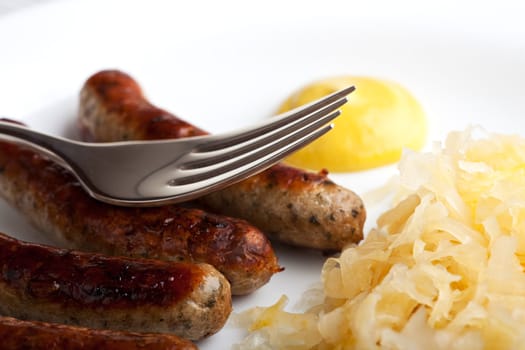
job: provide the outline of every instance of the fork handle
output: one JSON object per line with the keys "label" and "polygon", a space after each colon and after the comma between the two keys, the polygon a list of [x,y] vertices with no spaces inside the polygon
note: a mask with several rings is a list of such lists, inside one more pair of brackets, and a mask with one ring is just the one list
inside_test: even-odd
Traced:
{"label": "fork handle", "polygon": [[63,158],[63,151],[65,143],[73,144],[74,143],[61,138],[49,135],[35,131],[16,121],[3,118],[0,121],[0,139],[1,139],[23,145],[37,152],[45,155],[66,168],[70,168]]}

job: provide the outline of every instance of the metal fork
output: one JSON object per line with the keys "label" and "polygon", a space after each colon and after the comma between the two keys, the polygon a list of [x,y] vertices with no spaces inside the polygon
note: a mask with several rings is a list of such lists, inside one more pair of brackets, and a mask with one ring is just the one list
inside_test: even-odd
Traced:
{"label": "metal fork", "polygon": [[347,101],[346,97],[355,87],[348,87],[314,102],[273,118],[246,130],[220,135],[203,136],[172,140],[90,143],[76,141],[41,133],[11,122],[0,121],[0,138],[19,143],[47,156],[72,172],[87,192],[95,198],[108,203],[126,206],[153,206],[189,200],[232,184],[269,167],[291,153],[323,135],[333,127],[329,122],[339,115],[339,108]]}

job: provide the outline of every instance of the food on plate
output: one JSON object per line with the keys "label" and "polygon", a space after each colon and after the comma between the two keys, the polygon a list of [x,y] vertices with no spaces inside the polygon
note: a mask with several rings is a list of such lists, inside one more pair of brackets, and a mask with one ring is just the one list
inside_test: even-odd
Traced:
{"label": "food on plate", "polygon": [[335,126],[332,131],[288,157],[285,161],[292,165],[310,169],[326,168],[334,172],[356,171],[384,165],[398,161],[404,148],[418,150],[424,145],[427,131],[427,122],[423,109],[414,96],[405,88],[395,82],[367,77],[340,76],[313,82],[291,95],[280,107],[279,112],[284,112],[350,85],[356,85],[356,90],[351,97],[351,102],[341,107],[342,114],[333,122]]}
{"label": "food on plate", "polygon": [[438,144],[428,153],[406,152],[401,161],[399,183],[395,196],[397,204],[378,218],[377,227],[371,231],[360,245],[344,250],[339,257],[327,259],[322,270],[322,289],[317,303],[304,313],[292,313],[284,310],[285,299],[268,308],[254,308],[239,316],[241,321],[250,323],[251,333],[239,347],[243,349],[470,349],[520,349],[524,345],[525,300],[525,138],[513,135],[489,134],[479,129],[468,129],[467,131],[450,133],[443,146]]}
{"label": "food on plate", "polygon": [[26,321],[13,318],[0,316],[0,329],[1,349],[6,350],[22,349],[27,350],[44,350],[65,349],[90,350],[197,350],[196,346],[189,341],[173,335],[150,333],[136,333],[107,330],[98,330],[81,327],[34,321]]}
{"label": "food on plate", "polygon": [[152,258],[175,261],[204,262],[213,265],[230,280],[233,294],[247,294],[266,284],[273,274],[281,270],[270,242],[260,230],[242,220],[207,213],[201,210],[172,205],[164,207],[148,208],[127,208],[114,206],[94,200],[81,187],[72,174],[45,157],[18,145],[1,141],[0,146],[0,195],[22,212],[41,230],[49,234],[65,247],[115,255]]}
{"label": "food on plate", "polygon": [[231,298],[230,285],[223,275],[210,265],[104,256],[99,254],[79,252],[23,242],[0,233],[0,314],[17,318],[84,326],[94,328],[103,328],[141,332],[171,333],[187,339],[197,340],[215,333],[223,327],[231,311]]}
{"label": "food on plate", "polygon": [[[261,173],[224,189],[202,197],[199,202],[208,209],[222,214],[243,218],[261,229],[272,238],[290,244],[324,250],[339,250],[351,243],[360,241],[366,213],[361,199],[353,192],[337,185],[328,178],[326,172],[312,173],[283,165],[276,165]],[[125,73],[118,71],[102,71],[90,77],[81,89],[79,112],[79,122],[85,139],[93,141],[117,141],[135,139],[161,139],[203,135],[205,132],[154,106],[146,100],[138,83]]]}

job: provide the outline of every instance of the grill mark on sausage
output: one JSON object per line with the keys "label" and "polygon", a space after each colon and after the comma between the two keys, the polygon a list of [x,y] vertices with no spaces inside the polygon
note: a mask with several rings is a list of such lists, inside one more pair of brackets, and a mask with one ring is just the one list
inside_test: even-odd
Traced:
{"label": "grill mark on sausage", "polygon": [[152,263],[147,264],[129,259],[117,259],[96,255],[76,253],[63,249],[57,249],[51,253],[49,249],[39,245],[20,243],[6,237],[0,237],[0,254],[2,261],[2,282],[33,297],[53,302],[63,302],[74,304],[78,306],[96,308],[102,306],[109,308],[123,308],[140,305],[168,306],[188,297],[196,285],[202,282],[203,276],[202,271],[193,268],[188,264],[174,264],[170,266],[163,264],[157,267]]}

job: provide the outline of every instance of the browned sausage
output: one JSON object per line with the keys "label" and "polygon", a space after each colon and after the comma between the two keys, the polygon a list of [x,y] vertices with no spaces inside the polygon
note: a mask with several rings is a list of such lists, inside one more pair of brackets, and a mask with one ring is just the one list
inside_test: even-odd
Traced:
{"label": "browned sausage", "polygon": [[79,252],[23,242],[0,233],[0,314],[21,319],[78,325],[91,328],[149,332],[170,333],[192,340],[200,339],[216,332],[222,328],[231,311],[231,293],[228,281],[211,265],[104,256],[99,254]]}
{"label": "browned sausage", "polygon": [[265,284],[280,268],[271,244],[262,232],[243,220],[206,213],[202,210],[173,206],[150,208],[128,208],[112,206],[95,200],[85,193],[70,173],[46,158],[14,144],[0,141],[0,195],[27,215],[38,228],[50,234],[65,247],[98,252],[113,255],[154,258],[179,261],[204,262],[211,264],[224,274],[231,283],[233,294],[246,294]]}
{"label": "browned sausage", "polygon": [[[295,245],[326,250],[338,250],[349,243],[361,241],[363,234],[363,226],[366,215],[362,200],[353,192],[335,184],[327,176],[327,172],[311,173],[284,165],[276,165],[262,173],[232,186],[203,197],[200,202],[215,212],[245,219],[278,240]],[[89,78],[80,92],[79,121],[84,139],[94,141],[108,141],[176,138],[206,134],[204,131],[149,103],[145,98],[138,83],[126,74],[119,71],[102,71]]]}
{"label": "browned sausage", "polygon": [[196,346],[189,341],[173,335],[148,333],[137,333],[108,330],[98,330],[81,327],[34,321],[26,321],[8,317],[0,317],[0,347],[4,350],[62,350],[66,349],[87,350],[197,350]]}

